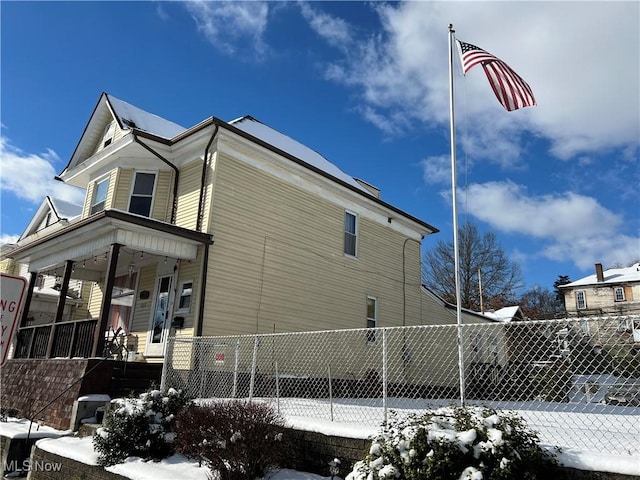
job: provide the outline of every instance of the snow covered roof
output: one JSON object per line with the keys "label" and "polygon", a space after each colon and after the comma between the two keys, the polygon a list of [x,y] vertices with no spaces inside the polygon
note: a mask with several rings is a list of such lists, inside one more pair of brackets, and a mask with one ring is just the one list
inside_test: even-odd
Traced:
{"label": "snow covered roof", "polygon": [[570,283],[560,286],[560,288],[569,288],[574,287],[601,284],[617,284],[629,282],[640,282],[640,262],[639,262],[629,267],[607,269],[603,271],[603,281],[599,283],[596,273]]}
{"label": "snow covered roof", "polygon": [[270,127],[250,116],[246,116],[227,122],[231,125],[279,149],[284,151],[325,172],[365,192],[370,193],[370,191],[365,188],[354,178],[345,173],[319,153]]}
{"label": "snow covered roof", "polygon": [[509,322],[520,317],[519,314],[520,306],[507,306],[492,312],[484,312],[483,315],[493,320],[500,322]]}
{"label": "snow covered roof", "polygon": [[[80,216],[82,211],[82,206],[71,203],[67,201],[46,196],[42,203],[27,226],[20,238],[21,240],[45,227],[54,228],[59,228],[63,227],[58,223],[64,221],[68,222]],[[46,225],[42,225],[50,212],[54,217],[49,219]],[[57,224],[57,227],[51,227]]]}
{"label": "snow covered roof", "polygon": [[70,220],[80,215],[82,211],[82,206],[65,201],[66,200],[57,199],[48,196],[47,198],[49,199],[53,208],[55,214],[57,215],[58,219],[63,219]]}
{"label": "snow covered roof", "polygon": [[185,128],[175,123],[158,116],[145,111],[119,99],[109,94],[105,94],[119,123],[123,129],[127,129],[134,128],[145,131],[159,137],[170,139],[185,131]]}

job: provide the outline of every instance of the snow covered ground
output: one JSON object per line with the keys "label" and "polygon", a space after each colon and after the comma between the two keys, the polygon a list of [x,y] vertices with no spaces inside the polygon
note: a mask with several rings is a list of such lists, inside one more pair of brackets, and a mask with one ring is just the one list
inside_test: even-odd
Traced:
{"label": "snow covered ground", "polygon": [[[584,470],[601,471],[640,476],[640,408],[597,406],[587,413],[579,413],[562,408],[562,404],[547,405],[543,415],[539,415],[543,406],[538,401],[530,404],[491,404],[495,408],[517,411],[540,435],[543,446],[560,446],[562,451],[558,456],[559,461],[566,466]],[[380,422],[353,422],[348,420],[356,418],[376,418],[375,412],[367,412],[362,409],[381,409],[367,400],[334,401],[331,405],[328,401],[309,399],[280,399],[279,408],[290,427],[332,435],[359,438],[369,438],[377,432]],[[133,480],[197,480],[207,480],[207,469],[198,467],[197,463],[177,454],[158,463],[145,462],[138,458],[131,458],[125,463],[107,469]],[[36,443],[41,449],[88,464],[97,465],[97,455],[93,450],[91,439],[67,436],[70,432],[57,431],[44,426],[37,429],[33,426],[31,438],[43,438]],[[426,410],[425,400],[390,399],[387,407],[400,417]],[[0,435],[17,438],[26,436],[29,421],[12,419],[8,422],[0,422]],[[269,477],[273,480],[320,480],[327,478],[308,473],[289,470],[279,470]],[[435,401],[429,400],[429,407],[450,405],[450,400]],[[349,472],[341,471],[340,476],[344,477]],[[607,432],[601,431],[604,423]],[[332,414],[335,421],[329,421]]]}

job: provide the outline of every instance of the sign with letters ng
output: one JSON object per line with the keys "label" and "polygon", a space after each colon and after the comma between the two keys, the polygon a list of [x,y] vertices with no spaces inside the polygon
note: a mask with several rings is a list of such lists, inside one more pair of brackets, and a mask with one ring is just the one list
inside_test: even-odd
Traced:
{"label": "sign with letters ng", "polygon": [[7,359],[10,343],[14,332],[18,323],[19,315],[21,309],[26,283],[25,278],[11,276],[4,274],[0,274],[0,324],[1,328],[0,351],[0,367],[4,365]]}

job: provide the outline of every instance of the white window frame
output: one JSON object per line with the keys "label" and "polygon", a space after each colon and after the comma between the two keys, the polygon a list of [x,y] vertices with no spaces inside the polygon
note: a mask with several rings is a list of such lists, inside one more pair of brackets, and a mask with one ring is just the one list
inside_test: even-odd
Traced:
{"label": "white window frame", "polygon": [[[357,258],[358,248],[358,240],[359,220],[358,215],[354,212],[345,209],[344,220],[344,240],[343,251],[344,255],[353,258]],[[354,232],[347,231],[347,218],[350,216],[354,218]],[[353,253],[349,250],[347,252],[347,235],[353,236]]]}
{"label": "white window frame", "polygon": [[586,296],[586,292],[583,290],[579,290],[577,291],[576,292],[576,306],[577,310],[583,310],[587,308]]}
{"label": "white window frame", "polygon": [[[108,195],[110,176],[107,176],[96,181],[92,194],[92,198],[89,211],[89,214],[92,215],[101,211],[105,210],[106,206],[106,202]],[[103,184],[107,185],[104,191],[104,199],[97,201],[97,196],[99,191],[99,187]],[[101,203],[103,204],[101,208],[97,209],[95,208]]]}
{"label": "white window frame", "polygon": [[[158,181],[158,172],[152,171],[145,171],[141,170],[136,172],[135,170],[129,196],[128,212],[147,217],[151,217],[153,210],[155,195],[156,190]],[[154,175],[153,189],[151,195],[145,194],[135,194],[134,192],[136,184],[136,179],[138,178],[138,174],[143,174]],[[146,215],[136,212],[131,212],[131,202],[134,196],[138,198],[150,198],[151,200],[149,207],[149,211]]]}
{"label": "white window frame", "polygon": [[[373,329],[377,328],[378,322],[378,298],[374,296],[367,295],[366,302],[366,329]],[[371,332],[367,331],[367,345],[374,345],[377,343],[376,332],[374,331]],[[369,312],[369,302],[373,300],[373,317],[370,317]]]}
{"label": "white window frame", "polygon": [[[191,310],[193,295],[193,280],[182,280],[179,285],[177,301],[177,308],[175,313],[189,313]],[[183,298],[189,297],[189,305],[186,307],[181,306]],[[189,288],[185,287],[190,284]]]}
{"label": "white window frame", "polygon": [[616,287],[614,287],[614,301],[617,302],[621,302],[625,301],[625,295],[624,288],[620,286]]}

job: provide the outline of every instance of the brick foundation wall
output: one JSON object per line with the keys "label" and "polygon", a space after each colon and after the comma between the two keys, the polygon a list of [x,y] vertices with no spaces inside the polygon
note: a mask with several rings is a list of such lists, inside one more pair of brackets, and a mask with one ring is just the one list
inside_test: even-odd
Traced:
{"label": "brick foundation wall", "polygon": [[[74,401],[80,396],[88,394],[109,394],[113,368],[112,362],[102,362],[98,359],[10,359],[0,371],[1,392],[0,404],[4,408],[17,409],[19,417],[30,418],[35,415],[34,421],[42,420],[46,425],[63,430],[69,429]],[[36,413],[61,394],[60,398],[56,400],[40,414]],[[74,384],[78,379],[95,367],[87,377]]]}

